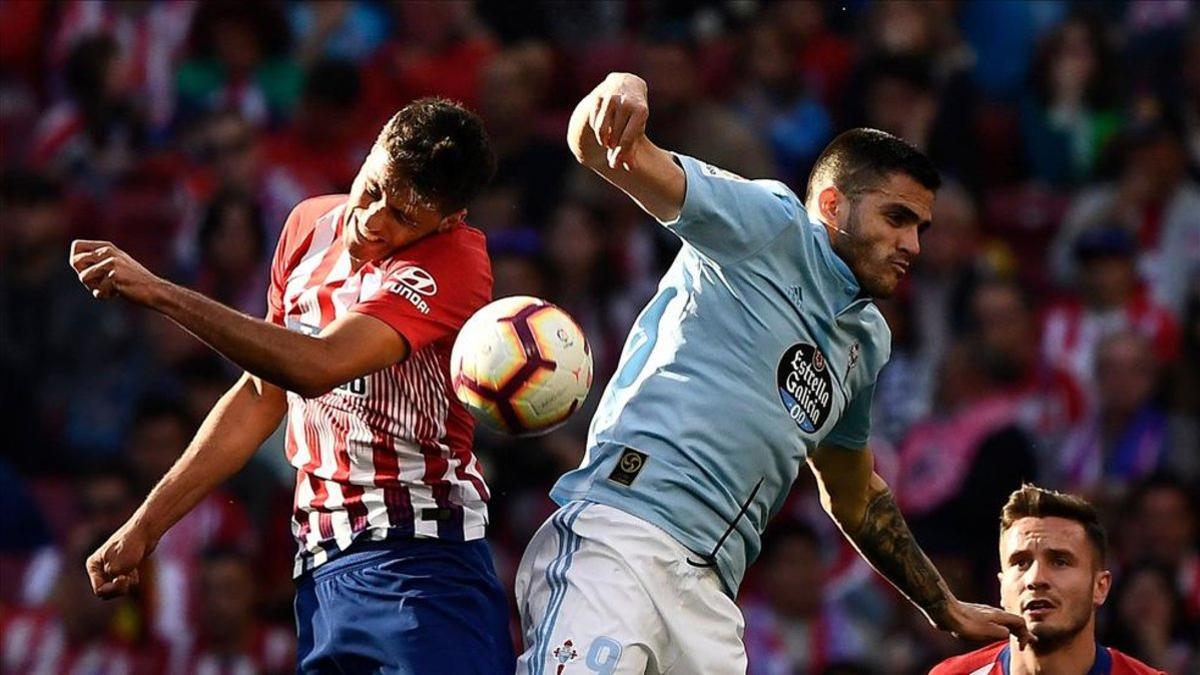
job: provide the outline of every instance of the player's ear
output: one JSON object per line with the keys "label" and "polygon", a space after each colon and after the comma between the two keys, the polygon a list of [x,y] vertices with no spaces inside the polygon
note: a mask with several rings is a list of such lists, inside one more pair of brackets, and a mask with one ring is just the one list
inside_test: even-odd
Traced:
{"label": "player's ear", "polygon": [[1102,570],[1095,574],[1093,593],[1093,602],[1096,607],[1103,605],[1111,588],[1112,578],[1111,572],[1107,570]]}
{"label": "player's ear", "polygon": [[819,192],[817,196],[817,204],[819,213],[822,221],[828,225],[837,226],[839,222],[838,216],[845,207],[843,204],[844,200],[844,196],[836,187],[829,185]]}
{"label": "player's ear", "polygon": [[442,232],[456,226],[464,223],[467,212],[465,208],[443,217],[439,224],[437,231]]}

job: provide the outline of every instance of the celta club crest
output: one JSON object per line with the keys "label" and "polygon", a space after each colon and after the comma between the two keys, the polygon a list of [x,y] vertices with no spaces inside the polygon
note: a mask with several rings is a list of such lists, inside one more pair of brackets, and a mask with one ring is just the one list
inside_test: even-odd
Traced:
{"label": "celta club crest", "polygon": [[556,675],[561,675],[566,665],[575,661],[579,655],[571,639],[566,639],[562,644],[553,650],[552,656],[558,664]]}

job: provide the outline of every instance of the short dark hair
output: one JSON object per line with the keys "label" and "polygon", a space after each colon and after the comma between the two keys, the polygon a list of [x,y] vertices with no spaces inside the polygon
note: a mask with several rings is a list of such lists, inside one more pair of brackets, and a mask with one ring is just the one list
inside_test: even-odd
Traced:
{"label": "short dark hair", "polygon": [[893,173],[903,173],[933,192],[941,186],[941,178],[928,158],[909,143],[887,132],[868,128],[855,128],[842,133],[829,143],[817,159],[810,174],[805,197],[806,203],[812,196],[813,185],[828,179],[840,190],[848,194],[873,188]]}
{"label": "short dark hair", "polygon": [[418,198],[436,207],[444,214],[462,209],[482,191],[494,173],[496,161],[480,118],[460,104],[442,98],[423,98],[406,105],[385,124],[376,142],[387,154],[393,180],[405,180],[411,185]]}
{"label": "short dark hair", "polygon": [[1003,508],[1000,520],[1000,530],[1001,536],[1019,520],[1023,518],[1037,518],[1058,517],[1074,521],[1083,526],[1085,532],[1097,555],[1097,561],[1101,567],[1106,559],[1108,547],[1106,532],[1101,524],[1096,509],[1084,498],[1043,488],[1027,483],[1011,494],[1008,501]]}

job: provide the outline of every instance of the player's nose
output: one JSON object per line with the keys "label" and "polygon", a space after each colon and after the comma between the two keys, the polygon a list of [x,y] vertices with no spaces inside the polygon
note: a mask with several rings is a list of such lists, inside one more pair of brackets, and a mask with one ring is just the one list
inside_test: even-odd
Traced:
{"label": "player's nose", "polygon": [[911,258],[918,256],[920,252],[919,234],[916,228],[905,228],[901,230],[899,249]]}

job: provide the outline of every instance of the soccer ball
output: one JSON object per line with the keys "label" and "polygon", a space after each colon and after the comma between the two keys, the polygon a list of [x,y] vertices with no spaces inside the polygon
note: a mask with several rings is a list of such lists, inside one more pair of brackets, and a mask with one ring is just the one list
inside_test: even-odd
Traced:
{"label": "soccer ball", "polygon": [[455,394],[480,422],[493,429],[517,435],[531,435],[548,431],[565,422],[584,402],[591,386],[593,365],[590,348],[580,327],[564,310],[541,299],[527,296],[513,296],[494,301],[479,310],[462,327],[452,350],[450,369]]}

